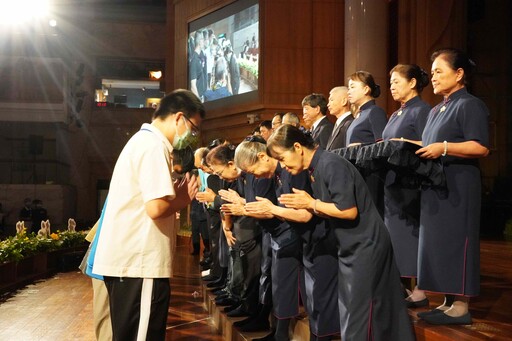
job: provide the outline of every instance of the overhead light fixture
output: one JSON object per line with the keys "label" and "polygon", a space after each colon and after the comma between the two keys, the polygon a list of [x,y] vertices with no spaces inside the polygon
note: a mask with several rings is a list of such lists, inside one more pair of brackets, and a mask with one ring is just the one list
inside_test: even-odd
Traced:
{"label": "overhead light fixture", "polygon": [[151,79],[159,80],[162,76],[162,71],[158,71],[160,70],[156,71],[149,71],[149,75]]}
{"label": "overhead light fixture", "polygon": [[56,27],[57,25],[57,21],[55,19],[51,19],[50,21],[49,19],[49,26],[52,27]]}
{"label": "overhead light fixture", "polygon": [[36,18],[41,18],[46,16],[49,12],[49,0],[28,0],[24,1],[0,1],[0,19],[2,24],[6,23],[13,24],[19,24],[23,23],[28,22]]}

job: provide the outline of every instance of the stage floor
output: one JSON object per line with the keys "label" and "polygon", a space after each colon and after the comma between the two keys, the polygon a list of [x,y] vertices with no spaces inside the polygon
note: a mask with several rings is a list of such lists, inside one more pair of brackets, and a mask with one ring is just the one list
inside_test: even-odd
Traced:
{"label": "stage floor", "polygon": [[[45,280],[39,281],[2,298],[0,302],[0,340],[94,340],[92,313],[92,289],[90,280],[78,271],[58,274]],[[512,340],[512,242],[482,240],[481,245],[481,269],[482,276],[481,295],[470,302],[470,309],[474,323],[469,326],[432,326],[416,319],[416,311],[410,310],[418,340],[446,341],[451,340]],[[222,340],[222,336],[218,334],[204,308],[197,256],[190,256],[188,244],[183,239],[175,261],[175,275],[171,283],[172,291],[171,306],[169,310],[167,340]],[[430,295],[432,308],[441,303],[442,297],[438,295]]]}

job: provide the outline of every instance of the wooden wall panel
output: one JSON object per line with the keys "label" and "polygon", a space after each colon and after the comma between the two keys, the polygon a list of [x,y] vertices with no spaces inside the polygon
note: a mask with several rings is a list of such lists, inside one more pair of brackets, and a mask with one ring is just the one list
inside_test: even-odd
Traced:
{"label": "wooden wall panel", "polygon": [[[260,0],[260,47],[261,51],[260,70],[259,99],[255,102],[244,105],[231,106],[209,110],[203,126],[203,140],[220,134],[237,142],[253,129],[247,122],[247,113],[256,111],[260,116],[260,120],[271,118],[276,111],[292,111],[298,114],[302,111],[300,103],[305,96],[313,92],[322,92],[327,95],[330,88],[344,83],[343,66],[343,57],[344,11],[343,0]],[[173,68],[167,68],[167,90],[179,87],[187,87],[187,64],[185,47],[187,39],[187,26],[189,22],[233,2],[226,0],[168,0],[169,9],[173,14],[173,28],[168,28],[175,41],[174,50],[170,49]]]}

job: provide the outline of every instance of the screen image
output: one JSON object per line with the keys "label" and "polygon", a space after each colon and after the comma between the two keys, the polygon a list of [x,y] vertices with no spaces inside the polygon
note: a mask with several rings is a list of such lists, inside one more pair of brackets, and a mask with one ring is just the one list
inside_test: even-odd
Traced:
{"label": "screen image", "polygon": [[259,6],[255,0],[245,0],[236,2],[195,21],[189,23],[188,51],[188,87],[204,102],[214,101],[218,99],[258,91],[259,39]]}

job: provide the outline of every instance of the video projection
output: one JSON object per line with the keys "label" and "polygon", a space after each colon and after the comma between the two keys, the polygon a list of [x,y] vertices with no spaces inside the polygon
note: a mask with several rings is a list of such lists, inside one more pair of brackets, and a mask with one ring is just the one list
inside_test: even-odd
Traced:
{"label": "video projection", "polygon": [[238,97],[243,94],[254,93],[258,90],[259,46],[259,6],[257,0],[240,0],[189,23],[188,53],[188,86],[204,103],[228,97]]}

